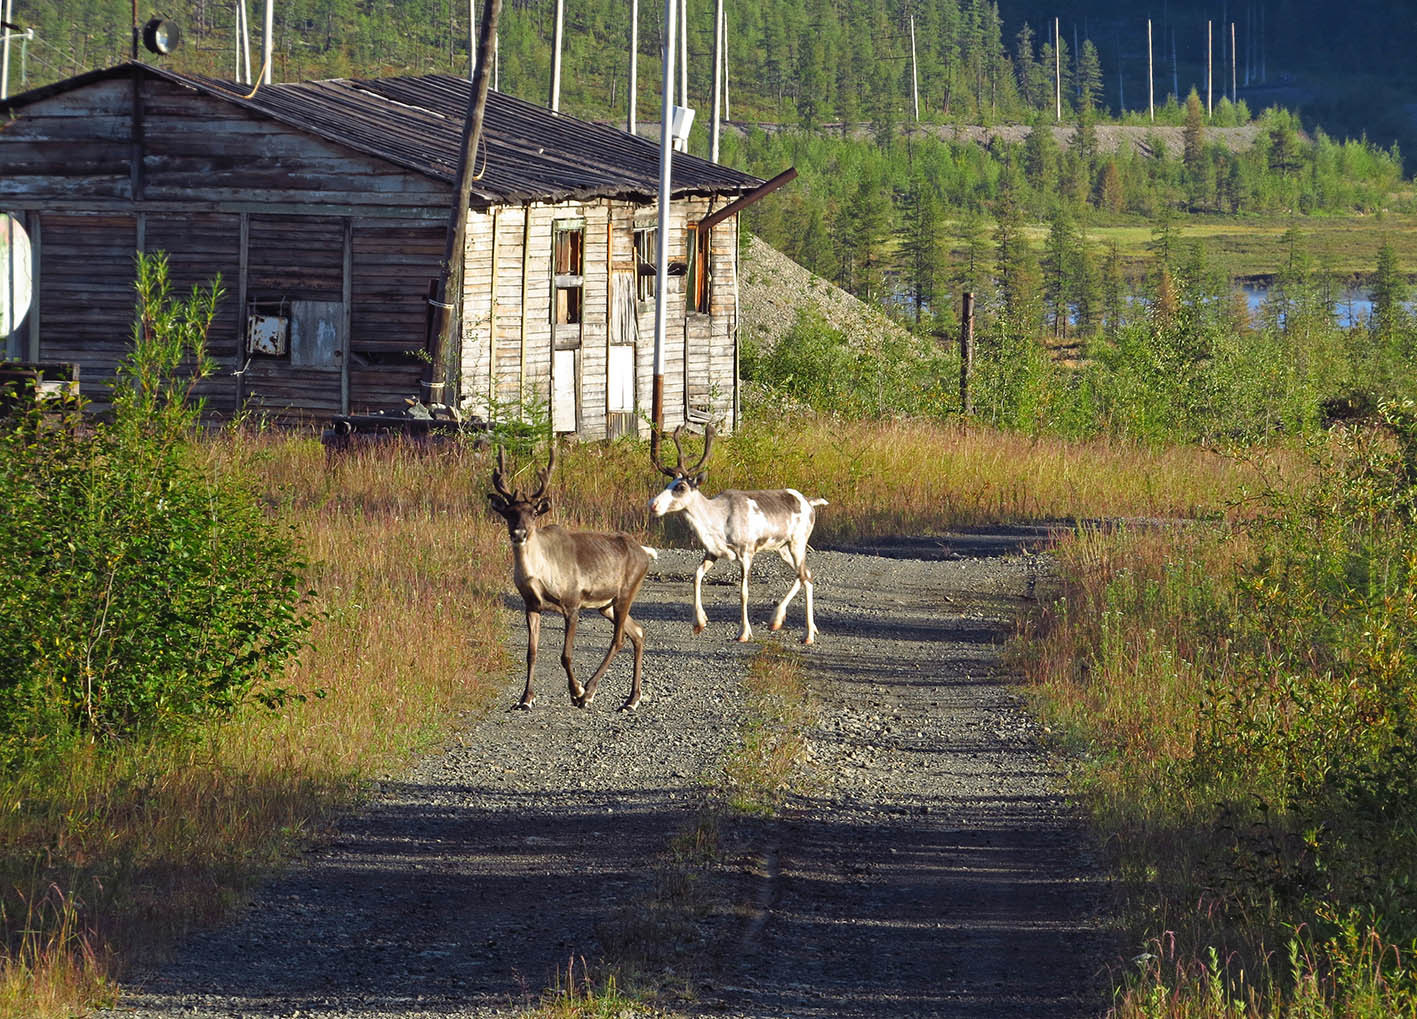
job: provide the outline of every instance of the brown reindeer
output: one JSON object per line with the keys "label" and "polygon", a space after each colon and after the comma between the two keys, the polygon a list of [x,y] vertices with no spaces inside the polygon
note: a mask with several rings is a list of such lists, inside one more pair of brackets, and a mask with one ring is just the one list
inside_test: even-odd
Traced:
{"label": "brown reindeer", "polygon": [[[514,584],[524,600],[528,637],[526,686],[518,707],[529,710],[534,699],[533,680],[542,612],[553,608],[565,618],[565,633],[561,659],[574,705],[584,708],[592,702],[598,682],[629,635],[634,651],[633,687],[621,710],[635,710],[640,700],[644,635],[642,627],[630,617],[630,610],[656,550],[639,544],[629,534],[574,531],[554,524],[538,526],[538,519],[552,508],[546,492],[556,456],[553,444],[546,468],[540,471],[535,491],[525,496],[505,486],[505,452],[499,447],[497,469],[492,476],[493,491],[487,494],[494,510],[506,520],[513,550]],[[573,642],[580,608],[594,608],[614,623],[614,636],[605,657],[583,688],[576,678],[572,666]]]}

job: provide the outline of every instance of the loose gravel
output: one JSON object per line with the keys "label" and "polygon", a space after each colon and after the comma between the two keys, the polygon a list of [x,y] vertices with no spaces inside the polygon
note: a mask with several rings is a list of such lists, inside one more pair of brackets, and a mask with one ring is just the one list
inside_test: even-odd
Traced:
{"label": "loose gravel", "polygon": [[[1080,820],[1060,796],[1061,770],[1000,664],[1001,641],[1046,570],[1046,559],[1025,550],[1042,531],[1008,529],[811,552],[820,642],[801,650],[818,716],[807,734],[807,776],[774,817],[730,816],[722,824],[717,862],[700,874],[699,906],[680,923],[662,923],[663,989],[657,1011],[736,1017],[1090,1016],[1103,1013],[1106,966],[1117,954],[1106,911],[1108,889]],[[139,980],[108,1015],[135,1017],[503,1017],[534,1004],[573,967],[616,962],[627,931],[662,891],[666,846],[703,816],[725,756],[739,738],[745,712],[740,681],[758,646],[737,644],[737,565],[720,562],[704,587],[709,630],[691,634],[692,550],[665,549],[653,566],[633,612],[647,630],[644,700],[635,714],[615,711],[629,687],[630,653],[619,656],[589,711],[572,708],[559,665],[560,631],[552,616],[543,628],[535,710],[511,711],[522,686],[518,668],[507,676],[498,707],[406,774],[378,783],[369,801],[224,926],[193,937],[171,964]],[[750,606],[756,637],[795,644],[803,636],[800,594],[778,634],[765,625],[788,577],[775,556],[755,566]],[[577,668],[587,675],[609,638],[610,624],[588,612],[578,632]]]}

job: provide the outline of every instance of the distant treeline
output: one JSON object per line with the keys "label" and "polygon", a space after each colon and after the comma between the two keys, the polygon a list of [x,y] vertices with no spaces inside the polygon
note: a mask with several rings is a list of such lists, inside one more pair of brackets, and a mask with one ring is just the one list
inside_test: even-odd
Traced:
{"label": "distant treeline", "polygon": [[[1181,145],[1169,149],[1158,134],[1143,135],[1145,152],[1127,143],[1108,153],[1099,149],[1095,126],[1083,110],[1066,150],[1057,143],[1050,118],[1040,118],[1022,142],[994,141],[986,145],[886,132],[870,137],[843,138],[799,131],[737,134],[725,139],[725,159],[766,177],[791,164],[799,169],[799,182],[745,212],[749,229],[806,266],[867,300],[906,296],[912,309],[946,308],[960,288],[1046,299],[1056,315],[1071,307],[1078,319],[1072,328],[1090,335],[1100,323],[1104,290],[1127,287],[1119,257],[1088,238],[1088,226],[1126,221],[1127,214],[1145,217],[1164,239],[1184,215],[1195,214],[1263,214],[1372,213],[1405,201],[1400,156],[1363,142],[1304,135],[1294,115],[1272,108],[1256,120],[1252,145],[1238,150],[1207,136],[1199,98],[1192,94],[1182,109]],[[1025,225],[1041,223],[1050,228],[1041,259]],[[1041,278],[1041,289],[1025,281]]]}
{"label": "distant treeline", "polygon": [[[920,118],[930,122],[992,123],[1027,120],[1037,112],[1056,113],[1055,72],[1060,70],[1064,118],[1084,104],[1103,110],[1105,81],[1117,75],[1092,40],[1064,30],[1055,55],[1051,25],[1007,27],[994,0],[897,0],[837,3],[826,0],[773,0],[762,4],[726,4],[730,112],[734,117],[814,127],[831,122],[899,121],[914,116],[914,83],[918,83]],[[273,75],[277,80],[468,71],[470,6],[463,0],[280,0],[274,10]],[[12,92],[129,58],[132,9],[127,0],[18,0],[14,18],[37,34],[12,61]],[[566,111],[613,121],[625,116],[630,6],[623,0],[568,0],[561,101]],[[554,0],[506,0],[500,20],[498,74],[502,91],[543,102],[549,93]],[[162,60],[167,67],[231,78],[237,76],[236,13],[240,1],[169,0],[160,13],[182,27],[182,47]],[[688,8],[689,105],[704,109],[710,95],[713,4],[696,0]],[[639,108],[646,117],[658,111],[662,3],[641,2]],[[252,24],[253,66],[259,69],[264,0],[245,0]]]}

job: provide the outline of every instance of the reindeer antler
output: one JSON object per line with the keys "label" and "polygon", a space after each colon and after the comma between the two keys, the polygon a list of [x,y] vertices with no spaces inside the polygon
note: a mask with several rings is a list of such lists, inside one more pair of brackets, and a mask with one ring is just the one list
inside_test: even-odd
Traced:
{"label": "reindeer antler", "polygon": [[707,461],[710,453],[711,447],[715,432],[712,424],[707,424],[705,428],[703,453],[697,464],[686,472],[687,474],[697,474]]}
{"label": "reindeer antler", "polygon": [[[665,466],[659,455],[660,437],[660,432],[656,429],[652,436],[650,452],[651,463],[655,468],[669,477],[674,478],[678,476],[676,470]],[[682,451],[680,451],[680,462],[682,465]],[[678,448],[677,436],[674,440]]]}
{"label": "reindeer antler", "polygon": [[700,459],[693,467],[684,468],[684,453],[680,438],[685,426],[681,424],[669,435],[677,453],[677,462],[674,468],[666,467],[658,455],[655,442],[651,446],[651,457],[652,465],[671,478],[686,477],[697,473],[703,466],[708,458],[714,433],[712,424],[706,426],[704,447]]}
{"label": "reindeer antler", "polygon": [[539,482],[537,490],[529,497],[529,501],[535,502],[544,496],[553,470],[555,459],[555,441],[553,437],[548,448],[548,462],[546,467],[539,472]]}
{"label": "reindeer antler", "polygon": [[505,450],[499,445],[497,451],[497,468],[492,475],[492,484],[497,494],[509,501],[516,501],[517,496],[514,491],[509,491],[506,487],[503,479],[506,472],[505,457]]}

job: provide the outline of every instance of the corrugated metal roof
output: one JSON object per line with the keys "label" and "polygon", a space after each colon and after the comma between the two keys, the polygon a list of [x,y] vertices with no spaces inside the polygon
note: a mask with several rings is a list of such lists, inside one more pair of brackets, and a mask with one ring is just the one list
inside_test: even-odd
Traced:
{"label": "corrugated metal roof", "polygon": [[[182,74],[148,64],[127,64],[65,80],[0,102],[0,110],[18,108],[33,100],[72,89],[94,80],[131,73],[133,67],[350,148],[448,183],[455,183],[471,86],[467,79],[445,74],[363,80],[341,79],[261,86],[248,98],[251,87],[198,75]],[[610,127],[570,117],[495,91],[489,91],[472,195],[473,206],[596,197],[652,198],[658,193],[659,144]],[[673,154],[672,189],[675,194],[741,193],[761,185],[761,179],[682,152]]]}

